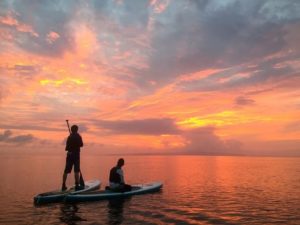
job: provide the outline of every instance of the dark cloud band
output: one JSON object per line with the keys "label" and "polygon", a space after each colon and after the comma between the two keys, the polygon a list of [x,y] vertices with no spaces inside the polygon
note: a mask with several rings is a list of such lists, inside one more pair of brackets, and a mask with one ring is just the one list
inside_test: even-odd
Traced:
{"label": "dark cloud band", "polygon": [[175,134],[181,133],[180,132],[180,131],[176,126],[175,122],[171,119],[146,119],[142,120],[120,120],[114,121],[100,120],[94,121],[94,124],[100,128],[101,128],[110,132],[108,133],[115,134],[129,134],[152,135]]}

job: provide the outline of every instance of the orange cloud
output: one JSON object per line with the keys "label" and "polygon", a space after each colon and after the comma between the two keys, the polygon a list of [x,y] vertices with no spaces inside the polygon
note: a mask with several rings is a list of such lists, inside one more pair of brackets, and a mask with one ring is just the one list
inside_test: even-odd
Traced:
{"label": "orange cloud", "polygon": [[[60,144],[65,133],[63,117],[84,124],[89,130],[84,134],[87,142],[106,145],[117,150],[131,148],[135,151],[155,151],[167,151],[189,147],[202,147],[206,140],[213,139],[213,144],[218,143],[217,147],[232,139],[244,142],[274,141],[279,140],[285,143],[297,143],[290,140],[300,140],[299,125],[300,96],[299,91],[300,80],[298,76],[300,65],[297,55],[299,49],[297,42],[299,35],[296,23],[284,27],[285,35],[274,39],[263,32],[264,28],[280,36],[282,31],[276,27],[260,26],[243,27],[243,32],[251,34],[261,32],[258,36],[244,35],[226,32],[233,25],[226,20],[222,20],[223,13],[216,15],[212,13],[214,20],[203,14],[203,20],[199,20],[197,8],[193,4],[179,3],[168,8],[171,1],[151,0],[147,9],[136,15],[128,12],[123,1],[118,1],[118,5],[111,4],[104,9],[92,9],[88,3],[80,5],[80,9],[67,13],[64,8],[61,11],[63,27],[47,26],[44,40],[38,40],[41,46],[36,49],[38,33],[34,28],[40,27],[22,23],[18,16],[10,12],[0,18],[1,31],[0,80],[1,115],[3,119],[0,124],[0,129],[18,131],[24,129],[29,129],[31,134],[40,139],[46,137]],[[112,126],[118,122],[131,120],[135,129],[138,121],[163,118],[173,121],[176,132],[151,132],[133,132],[128,135],[128,130],[118,127],[110,134],[107,129],[96,127],[94,120],[110,121]],[[43,55],[37,50],[42,49],[46,52],[58,43],[58,50],[65,44],[69,44],[62,55]],[[48,25],[42,18],[31,21],[37,25]],[[184,7],[186,11],[176,10],[169,14],[163,14],[168,10]],[[236,10],[232,10],[232,19],[242,17],[235,15]],[[189,17],[180,17],[186,12],[192,12]],[[248,24],[250,15],[240,24]],[[164,123],[156,123],[157,131]],[[285,42],[279,40],[285,40],[288,46],[280,46]],[[68,32],[62,32],[66,25]],[[203,145],[194,144],[199,140]],[[134,4],[133,10],[139,9]],[[23,46],[19,44],[26,39]],[[48,14],[52,14],[50,6]],[[20,36],[20,33],[30,34]],[[220,24],[224,29],[219,30]]]}
{"label": "orange cloud", "polygon": [[92,31],[88,26],[84,24],[79,24],[81,25],[76,25],[76,27],[74,29],[75,33],[76,51],[77,56],[83,58],[90,56],[91,56],[92,53],[99,48],[95,32]]}

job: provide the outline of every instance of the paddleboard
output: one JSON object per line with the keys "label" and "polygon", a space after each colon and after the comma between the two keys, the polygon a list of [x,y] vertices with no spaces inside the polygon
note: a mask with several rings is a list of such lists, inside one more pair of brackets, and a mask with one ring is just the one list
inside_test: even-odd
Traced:
{"label": "paddleboard", "polygon": [[109,190],[103,190],[84,193],[79,194],[71,193],[65,197],[64,201],[70,203],[78,202],[93,201],[103,200],[110,199],[115,199],[122,198],[130,196],[143,194],[150,193],[158,191],[162,188],[163,184],[160,182],[152,182],[152,183],[133,185],[132,186],[132,190],[127,192],[116,192]]}
{"label": "paddleboard", "polygon": [[92,180],[88,181],[85,181],[85,185],[84,189],[76,191],[75,190],[75,186],[74,186],[70,188],[65,191],[57,190],[52,191],[39,194],[34,197],[34,202],[35,204],[39,204],[50,203],[59,202],[63,201],[65,197],[69,194],[76,194],[83,193],[96,190],[100,188],[101,182],[98,180]]}

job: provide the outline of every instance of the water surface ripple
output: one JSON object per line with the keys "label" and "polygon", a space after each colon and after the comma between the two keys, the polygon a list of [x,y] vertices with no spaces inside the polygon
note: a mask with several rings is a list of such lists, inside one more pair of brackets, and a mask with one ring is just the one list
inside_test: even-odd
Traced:
{"label": "water surface ripple", "polygon": [[[52,204],[34,207],[32,199],[35,194],[60,187],[61,177],[64,165],[64,156],[21,156],[16,158],[11,156],[5,156],[0,159],[1,182],[0,193],[1,204],[0,209],[0,224],[145,224],[300,224],[300,158],[244,157],[177,156],[125,156],[125,176],[128,183],[141,183],[160,180],[164,183],[163,190],[157,193],[137,196],[120,200],[103,201],[75,204]],[[107,183],[109,169],[116,163],[117,156],[82,156],[82,170],[86,179],[93,179],[97,178],[103,181],[104,187]],[[70,186],[74,181],[73,173],[68,181]],[[44,162],[43,167],[40,162]]]}

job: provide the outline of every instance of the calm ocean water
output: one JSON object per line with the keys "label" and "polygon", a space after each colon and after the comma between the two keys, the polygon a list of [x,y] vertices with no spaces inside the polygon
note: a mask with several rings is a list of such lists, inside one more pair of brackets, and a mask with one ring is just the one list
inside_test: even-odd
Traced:
{"label": "calm ocean water", "polygon": [[[103,201],[73,205],[63,204],[53,204],[36,207],[33,203],[33,195],[61,187],[61,177],[64,166],[64,156],[5,156],[0,157],[0,172],[1,176],[0,197],[0,224],[145,224],[300,224],[300,158],[244,157],[177,156],[125,156],[125,177],[128,183],[142,183],[152,181],[162,181],[164,185],[162,192],[145,195],[136,196],[120,201]],[[103,183],[102,187],[107,184],[108,172],[118,158],[117,156],[86,156],[82,155],[82,170],[85,180],[99,178]],[[68,179],[69,186],[74,182],[73,173]]]}

